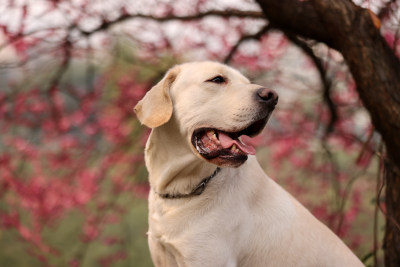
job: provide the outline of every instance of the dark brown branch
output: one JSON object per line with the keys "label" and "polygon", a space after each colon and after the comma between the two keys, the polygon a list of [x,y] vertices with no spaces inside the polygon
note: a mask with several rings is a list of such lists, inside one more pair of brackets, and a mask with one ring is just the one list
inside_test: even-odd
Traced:
{"label": "dark brown branch", "polygon": [[317,57],[307,43],[303,41],[296,36],[286,32],[286,35],[290,41],[296,45],[304,51],[306,55],[310,57],[318,71],[323,87],[323,98],[325,102],[328,107],[330,114],[330,119],[328,125],[326,129],[326,136],[334,130],[334,125],[338,119],[338,114],[336,106],[331,97],[331,93],[332,83],[331,79],[328,78],[326,71],[320,58]]}
{"label": "dark brown branch", "polygon": [[377,179],[376,183],[375,200],[374,217],[373,232],[373,252],[372,252],[374,263],[374,267],[378,267],[378,261],[377,252],[379,248],[378,247],[378,219],[379,221],[378,212],[381,209],[380,202],[381,193],[384,185],[384,180],[380,178],[383,176],[384,160],[382,156],[383,152],[383,144],[381,139],[378,150],[380,155],[379,162],[376,179]]}
{"label": "dark brown branch", "polygon": [[34,36],[36,34],[40,32],[55,31],[57,31],[64,30],[64,29],[56,27],[50,27],[52,28],[40,29],[39,29],[24,33],[19,33],[10,37],[9,38],[6,42],[0,44],[0,51],[6,47],[20,40],[30,36]]}
{"label": "dark brown branch", "polygon": [[274,0],[257,0],[269,22],[274,24],[274,26],[287,33],[299,35],[326,43],[329,46],[335,48],[334,41],[335,37],[327,33],[325,27],[321,27],[321,23],[319,17],[310,1],[286,0],[282,0],[278,1]]}
{"label": "dark brown branch", "polygon": [[71,48],[72,50],[71,44],[67,36],[64,43],[62,48],[63,50],[63,54],[62,61],[60,65],[55,74],[51,80],[48,87],[47,92],[48,93],[51,100],[51,115],[54,122],[60,132],[62,131],[60,123],[59,124],[61,115],[56,103],[54,103],[55,95],[58,89],[58,86],[62,78],[68,69],[71,59]]}
{"label": "dark brown branch", "polygon": [[[124,14],[114,20],[110,21],[103,21],[97,28],[87,31],[79,29],[81,33],[87,36],[97,32],[107,30],[112,26],[119,23],[129,20],[138,18],[147,19],[160,22],[172,21],[173,20],[185,21],[196,20],[211,16],[216,16],[226,18],[230,18],[234,17],[241,18],[248,18],[265,19],[264,13],[257,11],[252,11],[230,10],[226,10],[222,11],[218,10],[209,10],[211,11],[184,16],[169,15],[161,17],[151,16],[153,15],[137,14]],[[77,28],[75,24],[72,28]]]}
{"label": "dark brown branch", "polygon": [[224,62],[226,64],[228,64],[231,60],[233,56],[236,52],[239,47],[243,42],[254,39],[255,40],[260,40],[260,38],[272,28],[270,25],[270,23],[262,28],[257,32],[254,34],[243,35],[236,43],[231,49],[228,55],[225,57]]}
{"label": "dark brown branch", "polygon": [[71,49],[72,49],[70,41],[69,41],[67,37],[66,39],[63,46],[63,52],[62,61],[60,65],[60,66],[51,80],[48,89],[48,91],[54,90],[58,85],[61,79],[68,68],[71,58]]}
{"label": "dark brown branch", "polygon": [[392,1],[388,1],[378,12],[377,15],[379,19],[383,19],[387,17],[389,17],[391,10],[392,12],[393,7],[396,3],[397,0],[390,0]]}

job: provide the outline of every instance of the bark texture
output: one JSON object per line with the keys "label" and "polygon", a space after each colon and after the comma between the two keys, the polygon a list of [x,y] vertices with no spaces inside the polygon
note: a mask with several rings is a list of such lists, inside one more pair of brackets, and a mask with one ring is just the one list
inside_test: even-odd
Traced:
{"label": "bark texture", "polygon": [[307,1],[291,0],[257,0],[268,20],[273,26],[291,34],[295,34],[322,42],[342,53],[356,82],[359,95],[370,115],[375,128],[381,134],[388,153],[385,173],[386,185],[386,195],[387,215],[384,245],[386,266],[400,266],[400,144],[400,63],[375,26],[368,11],[356,5],[351,0],[311,0]]}
{"label": "bark texture", "polygon": [[390,194],[386,193],[386,199],[387,219],[386,224],[384,244],[385,254],[385,266],[400,266],[400,236],[399,231],[400,227],[399,223],[400,191],[398,190],[400,187],[400,177],[399,173],[394,170],[391,166],[387,166],[385,172],[386,179],[387,183],[386,184],[387,188],[392,188],[392,189]]}

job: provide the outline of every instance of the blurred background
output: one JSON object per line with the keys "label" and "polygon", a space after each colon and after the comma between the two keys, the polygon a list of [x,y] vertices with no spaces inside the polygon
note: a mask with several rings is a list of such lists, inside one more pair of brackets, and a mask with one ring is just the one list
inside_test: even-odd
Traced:
{"label": "blurred background", "polygon": [[[257,146],[257,156],[266,173],[302,202],[314,215],[338,234],[367,265],[383,265],[381,244],[384,230],[383,204],[379,205],[382,169],[381,155],[382,145],[381,137],[372,127],[369,116],[358,97],[355,84],[341,54],[321,43],[286,35],[269,24],[257,3],[249,0],[176,0],[2,0],[0,4],[0,266],[152,266],[147,245],[147,196],[149,189],[142,153],[150,130],[140,125],[132,108],[172,65],[195,60],[213,60],[226,63],[240,70],[254,82],[275,89],[280,96],[280,101],[267,127],[254,141]],[[373,1],[359,0],[355,3],[380,15],[382,34],[398,56],[399,19],[398,3],[394,1]]]}

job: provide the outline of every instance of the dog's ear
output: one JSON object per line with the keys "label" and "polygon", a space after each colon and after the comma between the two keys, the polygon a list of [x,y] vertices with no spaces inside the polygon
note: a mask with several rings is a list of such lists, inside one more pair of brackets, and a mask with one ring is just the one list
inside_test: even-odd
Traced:
{"label": "dog's ear", "polygon": [[140,100],[134,108],[134,110],[140,122],[150,128],[155,128],[164,124],[170,120],[173,110],[172,101],[170,97],[170,88],[175,80],[179,72],[179,67],[177,66],[168,71],[161,81],[148,91],[141,101]]}

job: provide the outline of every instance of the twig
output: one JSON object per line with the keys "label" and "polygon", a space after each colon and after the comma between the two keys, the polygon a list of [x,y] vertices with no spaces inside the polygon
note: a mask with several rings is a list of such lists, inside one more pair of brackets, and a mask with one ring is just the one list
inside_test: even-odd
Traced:
{"label": "twig", "polygon": [[339,218],[338,224],[336,230],[337,233],[340,233],[341,229],[343,225],[344,219],[344,211],[345,207],[350,195],[352,187],[355,181],[364,174],[365,174],[366,170],[365,169],[359,173],[355,174],[354,176],[350,178],[344,189],[343,195],[342,197],[340,206],[338,210]]}
{"label": "twig", "polygon": [[[384,184],[381,180],[382,172],[384,165],[383,161],[383,157],[380,157],[377,175],[376,188],[376,202],[374,212],[373,236],[373,253],[372,251],[374,262],[374,267],[377,267],[378,265],[377,253],[378,249],[378,222],[379,216],[378,218],[378,213],[380,206],[380,195]],[[382,156],[383,147],[383,144],[381,139],[379,146],[379,152]]]}
{"label": "twig", "polygon": [[[64,54],[63,55],[62,61],[56,73],[53,78],[50,82],[47,91],[51,99],[54,100],[55,96],[55,94],[57,91],[57,85],[58,87],[60,81],[66,72],[69,66],[71,59],[71,43],[68,38],[70,36],[66,36],[64,44],[63,49]],[[51,105],[51,114],[54,122],[60,132],[62,131],[60,127],[59,121],[60,113],[54,101],[50,101]]]}
{"label": "twig", "polygon": [[36,34],[41,32],[52,31],[59,31],[64,30],[64,29],[57,27],[50,27],[52,28],[40,29],[39,29],[24,33],[19,33],[14,35],[8,40],[0,45],[0,50],[1,50],[10,45],[22,39]]}
{"label": "twig", "polygon": [[361,150],[358,156],[356,162],[361,161],[364,154],[369,146],[370,143],[374,134],[375,130],[373,126],[371,128],[370,126],[370,131],[368,135],[367,140],[364,142],[363,142]]}
{"label": "twig", "polygon": [[332,172],[330,176],[331,178],[332,185],[335,192],[335,198],[334,200],[337,207],[341,206],[340,205],[339,201],[340,191],[340,184],[336,178],[337,177],[338,177],[340,173],[339,170],[338,163],[337,163],[333,153],[332,152],[329,147],[326,139],[321,139],[321,144],[324,151],[325,152],[328,159],[331,164],[332,168]]}
{"label": "twig", "polygon": [[309,56],[313,62],[319,73],[320,77],[323,87],[323,96],[324,100],[327,105],[331,115],[326,131],[325,135],[327,135],[333,131],[334,125],[338,119],[338,113],[335,104],[331,98],[330,93],[331,95],[331,89],[332,81],[327,77],[327,73],[320,58],[317,57],[307,43],[303,41],[296,36],[286,31],[285,34],[288,38],[291,41],[305,52],[305,54]]}
{"label": "twig", "polygon": [[[386,172],[390,171],[396,173],[393,175],[397,175],[399,174],[397,169],[396,166],[385,158],[384,165],[384,172]],[[383,210],[381,206],[379,204],[379,207],[381,211],[385,216],[386,218],[390,220],[397,229],[399,232],[400,230],[400,223],[396,221],[396,219],[392,216],[388,214],[387,213],[387,212]],[[385,180],[387,179],[383,179],[382,187],[380,188],[379,195],[380,197],[383,188],[385,185]],[[387,177],[387,174],[384,174],[384,177]]]}
{"label": "twig", "polygon": [[231,60],[233,56],[236,52],[240,45],[244,42],[251,39],[258,40],[266,33],[273,28],[270,26],[272,25],[268,24],[262,28],[257,32],[253,34],[243,35],[236,43],[231,49],[228,55],[225,57],[224,62],[226,64],[228,64]]}
{"label": "twig", "polygon": [[382,19],[388,16],[391,11],[393,11],[393,6],[396,2],[398,0],[390,0],[392,1],[388,1],[377,13],[378,18],[381,19]]}
{"label": "twig", "polygon": [[49,84],[48,91],[54,90],[54,88],[58,85],[60,81],[67,69],[69,65],[71,58],[71,43],[68,39],[68,35],[65,39],[63,49],[63,55],[61,64],[56,73],[53,77]]}

